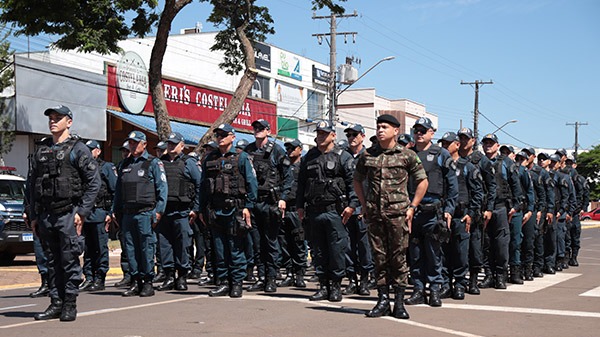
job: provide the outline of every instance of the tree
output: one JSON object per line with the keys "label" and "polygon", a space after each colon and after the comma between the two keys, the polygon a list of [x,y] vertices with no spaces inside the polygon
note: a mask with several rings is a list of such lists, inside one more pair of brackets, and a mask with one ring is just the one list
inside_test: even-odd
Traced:
{"label": "tree", "polygon": [[[32,36],[44,33],[60,36],[54,46],[66,50],[76,49],[85,52],[95,51],[104,54],[120,51],[117,43],[131,35],[143,37],[151,31],[152,25],[158,21],[158,29],[150,60],[149,81],[158,135],[160,139],[166,139],[171,130],[162,87],[162,63],[172,22],[175,16],[193,0],[166,0],[161,15],[156,12],[158,0],[94,0],[90,1],[68,0],[0,0],[0,22],[15,24],[18,28],[16,33]],[[256,0],[199,0],[203,2],[209,2],[214,6],[208,21],[225,30],[217,34],[217,40],[210,50],[222,50],[226,54],[221,66],[228,74],[237,74],[245,67],[245,72],[226,110],[207,132],[210,137],[215,126],[225,122],[231,123],[241,109],[243,102],[256,78],[252,41],[264,41],[267,34],[273,34],[273,21],[266,7],[255,5]],[[343,13],[344,8],[335,3],[347,0],[311,0],[313,10],[328,8],[333,12]],[[125,17],[135,11],[135,17],[129,21]],[[200,141],[199,147],[209,139],[206,135]]]}
{"label": "tree", "polygon": [[[13,65],[12,58],[14,53],[10,48],[10,43],[7,39],[10,34],[10,31],[1,36],[0,41],[0,92],[9,87],[13,84],[14,72],[12,66]],[[6,104],[5,99],[0,99],[0,165],[4,165],[3,155],[9,152],[15,139],[14,125],[14,121],[11,115],[5,110]],[[5,26],[0,24],[0,31],[4,31]]]}
{"label": "tree", "polygon": [[590,200],[600,200],[600,145],[596,145],[591,151],[587,152],[580,153],[577,158],[577,170],[579,174],[583,176],[587,179],[590,186]]}

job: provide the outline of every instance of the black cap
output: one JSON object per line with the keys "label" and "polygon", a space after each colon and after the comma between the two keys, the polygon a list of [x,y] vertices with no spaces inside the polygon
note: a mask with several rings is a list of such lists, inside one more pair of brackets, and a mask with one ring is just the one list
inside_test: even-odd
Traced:
{"label": "black cap", "polygon": [[520,151],[523,152],[525,152],[528,156],[533,155],[535,155],[535,149],[531,148],[524,148]]}
{"label": "black cap", "polygon": [[494,134],[487,134],[482,138],[482,142],[487,139],[489,139],[495,142],[496,143],[498,143],[498,137]]}
{"label": "black cap", "polygon": [[515,151],[514,152],[514,147],[512,146],[503,145],[498,149],[502,152],[504,150],[506,150],[510,152],[510,153],[514,153]]}
{"label": "black cap", "polygon": [[294,139],[292,140],[284,143],[285,148],[286,147],[290,147],[294,148],[301,147],[302,145],[301,141],[297,139]]}
{"label": "black cap", "polygon": [[458,136],[463,135],[467,136],[469,138],[474,138],[473,133],[471,129],[466,127],[464,127],[459,130],[458,130],[457,134]]}
{"label": "black cap", "polygon": [[91,149],[101,149],[101,147],[99,143],[95,140],[88,140],[85,144]]}
{"label": "black cap", "polygon": [[202,147],[205,148],[211,148],[216,149],[218,148],[218,144],[214,141],[209,141],[209,142],[204,144]]}
{"label": "black cap", "polygon": [[446,132],[442,137],[440,140],[450,142],[459,141],[458,135],[456,133],[452,132]]}
{"label": "black cap", "polygon": [[167,147],[167,145],[165,141],[159,141],[155,147],[154,145],[154,149],[165,150]]}
{"label": "black cap", "polygon": [[516,157],[523,157],[521,158],[525,159],[529,158],[529,154],[527,152],[523,151],[518,151],[520,152],[516,153]]}
{"label": "black cap", "polygon": [[378,124],[381,123],[386,123],[395,127],[399,127],[400,126],[400,122],[397,119],[397,118],[392,115],[388,114],[386,114],[378,116],[376,123]]}
{"label": "black cap", "polygon": [[126,139],[120,148],[120,150],[125,150],[129,151],[130,150],[129,147],[129,141],[127,140]]}
{"label": "black cap", "polygon": [[318,123],[316,128],[315,131],[322,131],[329,132],[333,132],[335,131],[334,128],[329,121],[327,121],[323,120]]}
{"label": "black cap", "polygon": [[251,125],[253,127],[261,126],[267,129],[270,129],[270,125],[269,122],[263,119],[260,119],[253,121]]}
{"label": "black cap", "polygon": [[44,111],[44,115],[48,116],[52,113],[54,112],[59,114],[67,116],[71,119],[73,119],[72,111],[66,106],[60,105],[56,107],[52,107],[48,108]]}
{"label": "black cap", "polygon": [[343,149],[347,149],[349,148],[349,144],[347,140],[343,139],[338,141],[337,141],[336,145],[341,148]]}
{"label": "black cap", "polygon": [[235,133],[235,129],[229,124],[225,123],[226,124],[220,124],[216,129],[215,127],[214,132],[216,132],[220,130],[229,133]]}
{"label": "black cap", "polygon": [[546,153],[542,152],[540,152],[537,156],[538,160],[545,160],[549,159],[549,157]]}
{"label": "black cap", "polygon": [[571,155],[570,155],[568,156],[567,157],[566,162],[569,162],[576,163],[576,159]]}
{"label": "black cap", "polygon": [[374,135],[369,138],[369,139],[371,143],[377,143],[378,141],[377,137],[378,136]]}
{"label": "black cap", "polygon": [[433,124],[431,120],[427,117],[420,117],[415,123],[413,126],[413,128],[417,126],[418,125],[422,126],[427,129],[433,129]]}
{"label": "black cap", "polygon": [[556,154],[560,155],[561,157],[566,156],[567,156],[567,151],[563,148],[559,148],[561,149],[557,149],[555,153]]}
{"label": "black cap", "polygon": [[173,143],[177,144],[184,141],[184,138],[182,134],[178,132],[172,132],[166,141],[167,142]]}
{"label": "black cap", "polygon": [[398,138],[398,142],[404,145],[406,145],[411,142],[415,142],[414,141],[413,137],[409,134],[401,134]]}
{"label": "black cap", "polygon": [[556,154],[551,154],[549,157],[550,160],[553,161],[558,162],[562,159],[561,158],[558,154],[554,153]]}
{"label": "black cap", "polygon": [[241,139],[236,142],[235,147],[239,149],[244,150],[249,143],[246,139]]}
{"label": "black cap", "polygon": [[363,128],[362,125],[358,124],[350,124],[345,130],[344,128],[344,132],[353,131],[355,131],[364,134],[365,132],[364,126]]}

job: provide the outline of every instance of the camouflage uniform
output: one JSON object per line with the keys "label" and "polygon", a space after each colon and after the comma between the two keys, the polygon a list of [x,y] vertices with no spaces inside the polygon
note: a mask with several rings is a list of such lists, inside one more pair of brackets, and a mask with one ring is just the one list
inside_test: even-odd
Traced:
{"label": "camouflage uniform", "polygon": [[367,179],[368,186],[365,191],[366,219],[375,265],[375,272],[378,286],[385,286],[389,285],[406,287],[407,283],[408,269],[406,255],[409,240],[408,229],[405,219],[406,211],[410,203],[407,187],[409,176],[413,176],[417,183],[428,178],[421,163],[415,153],[398,144],[390,150],[383,149],[378,146],[369,148],[359,157],[356,167],[354,179],[360,181]]}

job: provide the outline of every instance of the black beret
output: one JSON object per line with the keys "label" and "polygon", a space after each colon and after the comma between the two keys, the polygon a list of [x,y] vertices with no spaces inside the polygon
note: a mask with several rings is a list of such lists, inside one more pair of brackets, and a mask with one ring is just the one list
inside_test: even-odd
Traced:
{"label": "black beret", "polygon": [[400,126],[400,122],[394,116],[387,114],[386,114],[378,116],[376,123],[386,123],[396,127],[398,127]]}

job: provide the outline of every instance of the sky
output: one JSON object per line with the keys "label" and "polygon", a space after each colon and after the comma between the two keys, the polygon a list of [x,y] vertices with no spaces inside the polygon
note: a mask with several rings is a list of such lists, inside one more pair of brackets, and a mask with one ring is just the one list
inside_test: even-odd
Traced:
{"label": "sky", "polygon": [[[360,59],[359,76],[384,57],[395,56],[394,60],[383,62],[354,84],[352,88],[375,88],[378,95],[390,99],[407,99],[424,104],[429,112],[439,116],[438,137],[447,131],[456,131],[461,125],[473,127],[474,88],[460,82],[493,81],[480,87],[479,100],[479,131],[480,137],[513,120],[517,122],[507,124],[497,133],[501,143],[510,143],[519,147],[554,148],[573,148],[575,143],[575,127],[566,123],[588,123],[579,127],[579,149],[587,149],[600,144],[600,110],[597,103],[600,94],[600,1],[592,0],[368,0],[349,0],[343,4],[348,14],[357,11],[357,17],[339,19],[337,31],[357,31],[356,42],[337,37],[337,63],[342,64],[348,55]],[[329,32],[329,20],[312,19],[310,0],[258,0],[256,5],[267,6],[274,20],[275,35],[268,36],[266,42],[325,64],[329,64],[329,47],[325,41],[320,45],[312,34]],[[172,27],[172,33],[179,33],[180,28],[189,28],[200,22],[205,32],[218,29],[205,21],[210,13],[210,6],[194,1],[177,16]],[[328,11],[322,10],[317,15],[329,15]]]}

